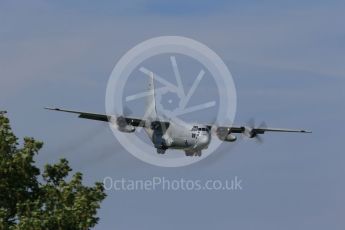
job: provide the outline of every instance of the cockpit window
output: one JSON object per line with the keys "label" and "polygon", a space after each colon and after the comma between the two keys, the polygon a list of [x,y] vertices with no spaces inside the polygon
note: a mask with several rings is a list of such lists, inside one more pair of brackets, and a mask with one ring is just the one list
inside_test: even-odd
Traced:
{"label": "cockpit window", "polygon": [[195,131],[208,131],[208,129],[206,128],[200,128],[197,126],[193,126],[192,130]]}

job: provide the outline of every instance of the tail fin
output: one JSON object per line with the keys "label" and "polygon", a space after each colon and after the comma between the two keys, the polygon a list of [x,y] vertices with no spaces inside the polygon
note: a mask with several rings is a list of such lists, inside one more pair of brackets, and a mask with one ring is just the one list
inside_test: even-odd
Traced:
{"label": "tail fin", "polygon": [[155,93],[154,80],[154,76],[153,72],[150,72],[148,86],[148,92],[149,94],[147,98],[146,105],[146,112],[145,110],[146,119],[149,120],[153,121],[158,119],[157,115],[155,97]]}

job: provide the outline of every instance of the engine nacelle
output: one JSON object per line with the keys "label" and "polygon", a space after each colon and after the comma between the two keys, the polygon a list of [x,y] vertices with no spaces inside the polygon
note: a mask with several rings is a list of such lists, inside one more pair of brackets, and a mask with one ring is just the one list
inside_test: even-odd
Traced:
{"label": "engine nacelle", "polygon": [[135,131],[135,127],[127,123],[126,118],[125,118],[121,116],[116,119],[116,121],[117,127],[119,131],[123,132],[130,133]]}
{"label": "engine nacelle", "polygon": [[128,125],[124,126],[118,126],[118,130],[122,132],[131,133],[135,131],[135,127],[131,125]]}
{"label": "engine nacelle", "polygon": [[237,137],[235,135],[229,134],[224,138],[224,141],[231,142],[233,142],[237,140]]}
{"label": "engine nacelle", "polygon": [[223,141],[232,142],[236,141],[237,139],[237,137],[236,136],[231,134],[230,131],[231,130],[227,127],[218,127],[216,131],[216,133],[219,139]]}

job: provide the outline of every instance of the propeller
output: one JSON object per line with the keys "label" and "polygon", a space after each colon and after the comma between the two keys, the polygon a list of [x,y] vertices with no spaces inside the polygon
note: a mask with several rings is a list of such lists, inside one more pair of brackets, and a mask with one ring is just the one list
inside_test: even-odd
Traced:
{"label": "propeller", "polygon": [[113,119],[109,122],[111,122],[111,125],[113,125],[117,127],[125,127],[127,124],[125,117],[130,115],[134,113],[132,111],[128,106],[124,105],[122,110],[122,114],[118,115],[118,113],[113,121]]}
{"label": "propeller", "polygon": [[262,138],[259,134],[263,134],[256,131],[261,128],[266,128],[267,126],[265,122],[262,122],[257,128],[255,125],[255,121],[252,117],[247,123],[247,124],[248,125],[244,126],[244,130],[243,135],[249,138],[254,138],[255,141],[260,144],[263,143],[263,139]]}
{"label": "propeller", "polygon": [[211,126],[210,133],[213,135],[217,135],[218,137],[218,133],[219,129],[218,126],[217,117],[213,117],[213,118],[210,124],[211,124]]}
{"label": "propeller", "polygon": [[210,131],[212,135],[214,135],[218,137],[219,139],[224,140],[229,133],[229,129],[227,127],[223,126],[219,126],[218,122],[216,117],[215,117],[212,122],[211,124],[212,124]]}

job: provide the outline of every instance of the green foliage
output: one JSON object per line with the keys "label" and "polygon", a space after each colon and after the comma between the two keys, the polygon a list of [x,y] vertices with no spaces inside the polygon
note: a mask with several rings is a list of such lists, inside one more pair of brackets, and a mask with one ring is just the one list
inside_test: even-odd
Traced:
{"label": "green foliage", "polygon": [[18,140],[12,131],[7,117],[0,113],[0,230],[5,229],[33,229],[37,230],[42,229],[88,229],[98,223],[97,211],[100,207],[100,203],[106,196],[102,183],[97,183],[92,187],[87,187],[82,184],[82,173],[75,173],[69,182],[66,178],[72,170],[69,166],[67,159],[61,159],[59,163],[52,165],[46,165],[42,174],[42,180],[37,179],[41,174],[39,169],[34,164],[34,157],[42,147],[43,143],[30,138],[24,138],[23,148],[19,148]]}

